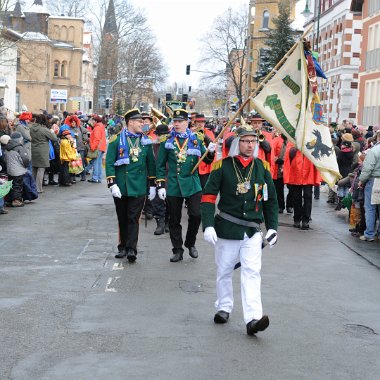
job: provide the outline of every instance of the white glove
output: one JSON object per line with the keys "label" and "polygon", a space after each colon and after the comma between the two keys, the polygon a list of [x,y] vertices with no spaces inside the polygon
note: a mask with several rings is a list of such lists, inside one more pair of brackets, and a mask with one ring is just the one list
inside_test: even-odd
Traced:
{"label": "white glove", "polygon": [[215,230],[214,227],[206,227],[205,231],[204,232],[204,240],[213,245],[215,245],[217,241],[217,235]]}
{"label": "white glove", "polygon": [[210,153],[211,151],[211,153],[215,152],[216,146],[216,144],[212,142],[210,142],[207,148]]}
{"label": "white glove", "polygon": [[151,186],[149,189],[149,193],[148,198],[151,202],[155,197],[156,195],[156,188],[155,186]]}
{"label": "white glove", "polygon": [[111,186],[110,189],[112,196],[116,198],[121,198],[122,196],[122,195],[119,188],[117,184],[115,184]]}
{"label": "white glove", "polygon": [[164,188],[160,188],[158,191],[158,195],[161,200],[165,200],[166,198],[166,189]]}
{"label": "white glove", "polygon": [[274,245],[277,241],[277,231],[272,229],[269,229],[266,234],[265,239],[268,239],[271,235],[275,234],[274,235],[268,243],[270,247],[273,247]]}

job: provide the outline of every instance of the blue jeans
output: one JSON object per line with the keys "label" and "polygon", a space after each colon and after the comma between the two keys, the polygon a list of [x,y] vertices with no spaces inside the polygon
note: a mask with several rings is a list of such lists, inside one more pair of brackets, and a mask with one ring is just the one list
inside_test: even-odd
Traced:
{"label": "blue jeans", "polygon": [[104,152],[99,151],[98,157],[94,160],[94,168],[93,172],[92,179],[101,182],[102,178],[102,158],[104,154]]}
{"label": "blue jeans", "polygon": [[2,197],[0,197],[0,208],[1,210],[4,206],[4,202],[5,204],[4,199],[3,197]]}
{"label": "blue jeans", "polygon": [[[368,238],[375,238],[375,233],[376,221],[379,217],[376,217],[376,209],[379,215],[380,213],[380,206],[378,203],[377,205],[371,204],[371,195],[374,182],[374,178],[372,178],[365,184],[364,195],[364,205],[365,211],[366,229],[364,232],[364,236]],[[380,237],[380,224],[379,222],[378,230],[378,234]]]}

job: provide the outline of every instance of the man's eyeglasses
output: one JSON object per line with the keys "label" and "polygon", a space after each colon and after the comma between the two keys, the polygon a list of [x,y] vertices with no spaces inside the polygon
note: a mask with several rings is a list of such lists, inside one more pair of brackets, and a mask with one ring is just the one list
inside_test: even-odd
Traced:
{"label": "man's eyeglasses", "polygon": [[257,140],[255,139],[253,140],[240,140],[240,142],[248,144],[252,144],[257,142]]}

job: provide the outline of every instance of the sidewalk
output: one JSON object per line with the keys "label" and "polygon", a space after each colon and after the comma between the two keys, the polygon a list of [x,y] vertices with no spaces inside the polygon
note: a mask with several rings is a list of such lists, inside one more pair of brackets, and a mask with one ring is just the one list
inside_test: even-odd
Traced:
{"label": "sidewalk", "polygon": [[[321,192],[319,200],[313,199],[312,217],[312,221],[310,224],[312,230],[317,230],[322,231],[329,235],[344,245],[353,253],[358,255],[379,269],[380,269],[380,240],[376,240],[373,242],[368,242],[362,241],[357,237],[353,237],[349,231],[348,220],[348,209],[343,209],[340,211],[334,211],[335,205],[326,204],[327,198],[327,193]],[[285,213],[286,214],[280,215],[279,221],[281,226],[291,226],[293,222],[293,216]],[[300,231],[300,233],[308,233],[308,231]]]}

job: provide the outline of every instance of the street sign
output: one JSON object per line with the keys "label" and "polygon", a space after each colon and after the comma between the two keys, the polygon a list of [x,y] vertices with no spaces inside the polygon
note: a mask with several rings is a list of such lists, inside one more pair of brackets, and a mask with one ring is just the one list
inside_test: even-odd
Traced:
{"label": "street sign", "polygon": [[61,89],[51,89],[50,102],[51,103],[67,103],[67,90]]}

